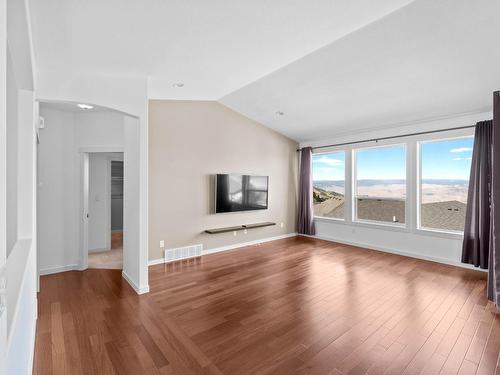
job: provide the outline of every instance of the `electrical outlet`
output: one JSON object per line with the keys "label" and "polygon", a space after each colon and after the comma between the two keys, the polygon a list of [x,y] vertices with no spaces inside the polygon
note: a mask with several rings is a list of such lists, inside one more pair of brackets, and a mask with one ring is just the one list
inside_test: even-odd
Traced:
{"label": "electrical outlet", "polygon": [[160,248],[165,248],[165,245],[164,240],[160,240]]}
{"label": "electrical outlet", "polygon": [[237,232],[235,231],[233,231],[233,236],[236,236],[237,234]]}
{"label": "electrical outlet", "polygon": [[247,234],[247,229],[244,229],[244,234]]}
{"label": "electrical outlet", "polygon": [[282,221],[280,224],[281,229],[282,228],[284,227],[284,223]]}

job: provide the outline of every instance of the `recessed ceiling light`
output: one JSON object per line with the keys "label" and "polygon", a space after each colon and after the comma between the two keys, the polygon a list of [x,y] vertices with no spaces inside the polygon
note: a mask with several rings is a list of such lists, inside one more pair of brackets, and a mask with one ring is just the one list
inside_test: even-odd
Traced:
{"label": "recessed ceiling light", "polygon": [[77,104],[78,107],[83,110],[89,110],[95,108],[91,105],[85,104]]}
{"label": "recessed ceiling light", "polygon": [[180,82],[176,82],[178,83],[174,83],[173,86],[175,88],[180,88],[184,87],[184,83]]}
{"label": "recessed ceiling light", "polygon": [[280,111],[276,111],[275,114],[278,116],[284,116],[284,112]]}

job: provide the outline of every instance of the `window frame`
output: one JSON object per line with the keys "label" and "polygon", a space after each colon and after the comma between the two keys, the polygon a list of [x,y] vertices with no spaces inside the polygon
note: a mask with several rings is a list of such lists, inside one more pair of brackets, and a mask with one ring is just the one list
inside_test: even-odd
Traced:
{"label": "window frame", "polygon": [[473,130],[467,135],[463,134],[459,135],[451,135],[444,137],[439,137],[435,136],[431,137],[425,137],[425,139],[417,139],[416,142],[416,170],[417,174],[416,185],[416,212],[415,232],[417,233],[435,235],[442,237],[463,238],[464,231],[447,230],[436,228],[425,227],[421,225],[422,191],[422,145],[432,143],[442,142],[472,138],[474,141],[474,132]]}
{"label": "window frame", "polygon": [[[351,183],[352,187],[350,201],[351,199],[351,216],[353,224],[360,224],[371,227],[374,226],[388,227],[392,229],[398,229],[404,231],[409,231],[410,226],[408,224],[408,204],[409,200],[408,187],[409,187],[408,180],[408,150],[410,141],[403,142],[395,142],[380,144],[377,141],[377,145],[352,147],[351,151],[352,167],[352,179]],[[405,207],[405,223],[396,223],[365,219],[358,218],[357,211],[357,195],[358,179],[357,152],[361,150],[373,149],[390,148],[398,147],[399,146],[403,146],[404,152],[405,178],[405,197],[404,201]]]}
{"label": "window frame", "polygon": [[[313,152],[313,160],[315,155],[328,155],[343,152],[344,154],[344,208],[343,217],[339,218],[323,216],[315,216],[313,207],[313,219],[323,221],[333,221],[341,223],[346,223],[348,219],[347,210],[348,212],[347,205],[348,197],[347,193],[348,175],[347,171],[348,163],[347,156],[348,158],[348,150],[344,148],[333,148],[326,151]],[[314,165],[311,165],[312,172],[314,172]],[[314,179],[312,184],[314,187]]]}
{"label": "window frame", "polygon": [[[420,157],[419,142],[435,141],[474,137],[474,127],[461,129],[402,137],[398,139],[364,142],[340,146],[329,147],[313,154],[326,154],[341,151],[345,152],[345,202],[344,219],[313,216],[316,223],[331,223],[337,225],[346,225],[354,232],[356,228],[379,229],[402,233],[407,233],[443,239],[463,240],[463,232],[450,232],[430,229],[419,229],[419,213],[416,211],[420,209],[418,194],[420,194]],[[364,148],[398,145],[403,143],[406,147],[406,218],[404,227],[388,223],[373,221],[355,221],[353,215],[354,177],[354,150]],[[460,123],[453,122],[455,126],[463,126],[470,125],[470,122]],[[435,130],[431,128],[426,130]]]}

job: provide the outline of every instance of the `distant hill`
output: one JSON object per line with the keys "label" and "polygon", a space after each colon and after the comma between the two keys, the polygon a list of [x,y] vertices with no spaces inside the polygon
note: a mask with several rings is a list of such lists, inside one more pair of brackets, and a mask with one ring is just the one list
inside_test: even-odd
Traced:
{"label": "distant hill", "polygon": [[344,181],[332,180],[315,180],[313,183],[314,187],[316,187],[320,189],[329,190],[333,190],[334,187],[337,187],[344,188],[345,184],[345,182]]}
{"label": "distant hill", "polygon": [[341,194],[333,191],[330,191],[316,187],[313,187],[313,200],[314,204],[320,203],[331,199],[341,201],[345,200],[344,199],[344,195]]}
{"label": "distant hill", "polygon": [[[391,185],[396,184],[405,184],[405,180],[399,179],[387,179],[383,180],[369,179],[361,180],[357,182],[359,187],[360,186]],[[335,189],[337,187],[344,188],[345,184],[344,180],[315,180],[313,183],[315,187],[321,189],[330,191]],[[469,180],[449,179],[425,179],[421,182],[425,184],[446,185],[467,185]]]}

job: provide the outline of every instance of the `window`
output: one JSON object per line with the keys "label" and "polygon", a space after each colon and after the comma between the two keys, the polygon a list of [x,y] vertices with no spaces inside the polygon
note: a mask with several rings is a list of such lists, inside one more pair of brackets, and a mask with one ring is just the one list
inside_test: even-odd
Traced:
{"label": "window", "polygon": [[369,221],[405,225],[406,199],[406,150],[405,145],[393,145],[395,146],[377,147],[354,150],[354,191],[353,203],[355,220]]}
{"label": "window", "polygon": [[473,137],[424,142],[420,143],[420,187],[419,191],[420,203],[420,213],[419,228],[446,231],[456,231],[463,232],[465,221],[465,216],[473,143]]}
{"label": "window", "polygon": [[344,219],[345,183],[345,152],[341,151],[327,154],[317,154],[313,155],[313,202],[314,216],[340,219]]}

